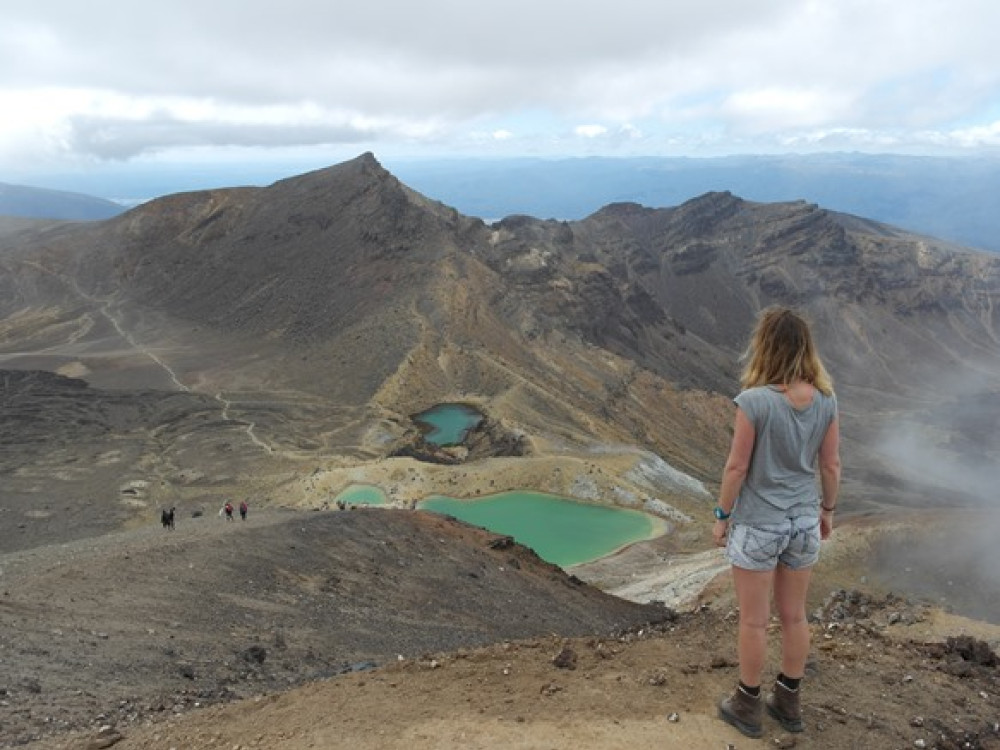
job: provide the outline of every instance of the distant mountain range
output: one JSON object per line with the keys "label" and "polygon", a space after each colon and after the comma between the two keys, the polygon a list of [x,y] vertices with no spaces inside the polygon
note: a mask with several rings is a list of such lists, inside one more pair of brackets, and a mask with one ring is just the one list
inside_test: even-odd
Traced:
{"label": "distant mountain range", "polygon": [[0,183],[0,217],[16,217],[78,221],[102,220],[121,214],[125,209],[120,205],[108,200],[78,193]]}
{"label": "distant mountain range", "polygon": [[[1000,214],[995,207],[1000,188],[1000,157],[926,157],[846,153],[802,155],[753,155],[712,158],[671,158],[477,159],[391,160],[389,169],[409,186],[464,213],[491,221],[515,214],[577,221],[613,202],[633,202],[655,208],[675,206],[709,192],[730,192],[744,199],[761,202],[780,202],[801,200],[970,247],[1000,252]],[[282,176],[309,168],[301,165],[264,170],[251,164],[227,166],[224,171],[202,164],[164,166],[154,171],[135,170],[112,177],[98,175],[49,176],[47,185],[76,193],[0,184],[0,215],[78,220],[107,218],[157,196],[237,185],[267,185]],[[132,196],[120,204],[87,195]]]}
{"label": "distant mountain range", "polygon": [[704,193],[728,191],[747,200],[769,202],[804,200],[827,208],[872,219],[970,247],[1000,252],[1000,212],[996,208],[1000,187],[1000,158],[954,158],[856,154],[824,154],[776,156],[740,156],[702,159],[680,158],[614,158],[418,161],[393,163],[393,172],[411,186],[470,215],[494,220],[513,214],[577,221],[611,202],[633,202],[652,207],[672,207]]}
{"label": "distant mountain range", "polygon": [[[348,162],[258,188],[235,188],[177,194],[156,199],[105,222],[49,224],[0,235],[0,370],[45,370],[68,378],[7,378],[12,418],[0,422],[0,469],[7,494],[31,505],[52,476],[90,477],[95,499],[138,476],[164,505],[222,482],[254,481],[261,492],[289,478],[289,467],[379,464],[416,433],[408,416],[446,400],[473,402],[497,425],[497,445],[527,446],[514,462],[480,460],[453,484],[424,490],[463,493],[459,482],[488,475],[482,486],[502,488],[533,455],[565,457],[572,469],[544,474],[545,489],[573,495],[591,486],[608,497],[639,493],[624,470],[598,470],[611,451],[659,457],[703,483],[716,481],[725,458],[742,348],[757,312],[770,303],[794,305],[809,314],[843,402],[846,495],[855,511],[987,498],[1000,456],[1000,258],[801,201],[762,203],[715,191],[666,209],[613,202],[579,221],[558,221],[513,215],[491,225],[417,193],[367,154]],[[695,513],[705,499],[667,489]],[[405,473],[386,478],[405,491]]]}

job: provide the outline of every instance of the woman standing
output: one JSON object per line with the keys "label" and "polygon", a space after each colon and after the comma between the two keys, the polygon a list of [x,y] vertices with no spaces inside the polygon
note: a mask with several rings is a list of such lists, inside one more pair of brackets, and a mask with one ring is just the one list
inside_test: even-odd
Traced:
{"label": "woman standing", "polygon": [[[761,313],[746,355],[747,364],[741,378],[742,391],[735,399],[737,407],[732,444],[722,478],[713,536],[730,561],[740,615],[738,645],[740,682],[733,695],[719,703],[719,716],[749,737],[761,737],[763,706],[787,731],[803,731],[798,688],[804,673],[810,637],[805,604],[811,571],[819,556],[820,541],[831,535],[840,481],[839,430],[836,399],[831,380],[818,355],[807,322],[789,308],[768,308]],[[760,698],[772,590],[781,625],[781,671],[766,702]]]}

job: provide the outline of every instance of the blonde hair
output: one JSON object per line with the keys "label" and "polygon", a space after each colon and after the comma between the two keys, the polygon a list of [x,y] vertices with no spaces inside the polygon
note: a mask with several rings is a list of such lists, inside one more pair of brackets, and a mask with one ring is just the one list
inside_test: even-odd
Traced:
{"label": "blonde hair", "polygon": [[821,360],[815,347],[808,323],[799,315],[790,309],[782,307],[770,307],[762,310],[744,357],[746,364],[741,377],[741,388],[778,384],[788,385],[797,379],[808,382],[825,395],[833,395],[833,383]]}

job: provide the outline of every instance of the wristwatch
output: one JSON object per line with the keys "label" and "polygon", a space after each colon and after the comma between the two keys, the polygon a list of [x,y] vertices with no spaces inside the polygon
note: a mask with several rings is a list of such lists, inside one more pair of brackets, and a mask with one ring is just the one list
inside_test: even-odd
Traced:
{"label": "wristwatch", "polygon": [[726,513],[720,506],[716,506],[713,511],[715,516],[717,520],[729,520],[731,513]]}

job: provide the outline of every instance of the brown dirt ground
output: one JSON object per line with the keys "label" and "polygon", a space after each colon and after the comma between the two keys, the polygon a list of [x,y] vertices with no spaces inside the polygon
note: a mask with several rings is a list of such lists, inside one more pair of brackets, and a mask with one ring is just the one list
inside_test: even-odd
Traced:
{"label": "brown dirt ground", "polygon": [[[116,748],[155,750],[173,748],[494,748],[608,748],[665,747],[704,748],[790,746],[791,739],[768,720],[764,740],[749,741],[715,718],[715,701],[729,689],[735,678],[732,620],[709,611],[686,617],[674,626],[612,640],[599,638],[543,638],[411,659],[370,673],[343,676],[280,694],[264,695],[230,705],[209,708],[128,730]],[[996,669],[984,670],[961,678],[938,671],[941,664],[910,643],[907,633],[840,632],[827,641],[817,626],[818,648],[808,681],[804,712],[808,727],[793,746],[821,748],[907,748],[923,738],[927,747],[999,748]],[[556,668],[552,659],[566,647],[576,652],[576,669]],[[85,748],[76,738],[31,747]]]}
{"label": "brown dirt ground", "polygon": [[[29,745],[34,750],[64,750],[113,746],[121,750],[304,748],[514,748],[533,749],[678,747],[701,748],[801,747],[806,748],[1000,748],[1000,680],[997,667],[966,660],[945,639],[963,633],[997,647],[1000,628],[958,617],[875,590],[829,594],[858,573],[858,551],[865,548],[872,528],[848,526],[838,531],[816,573],[811,604],[822,610],[812,625],[813,653],[804,687],[805,734],[790,737],[768,719],[763,740],[748,740],[716,718],[716,703],[736,682],[735,643],[737,623],[728,580],[723,576],[706,589],[699,604],[673,621],[650,627],[634,626],[616,635],[564,637],[555,634],[411,656],[373,670],[323,678],[288,691],[264,689],[236,702],[199,708],[167,710],[131,724],[122,722],[101,734],[97,725],[83,733],[65,734]],[[553,659],[567,648],[575,657],[574,668],[558,667]],[[777,624],[772,627],[770,666],[776,664]]]}

